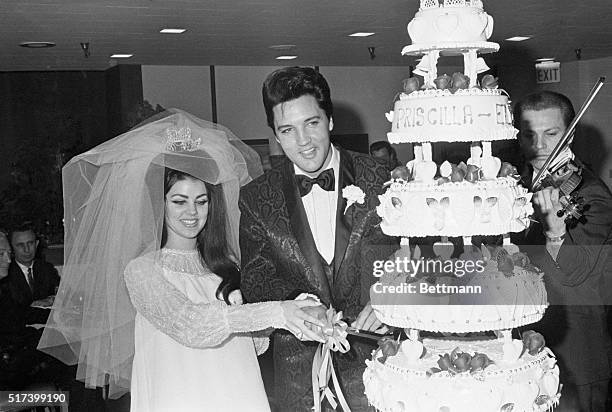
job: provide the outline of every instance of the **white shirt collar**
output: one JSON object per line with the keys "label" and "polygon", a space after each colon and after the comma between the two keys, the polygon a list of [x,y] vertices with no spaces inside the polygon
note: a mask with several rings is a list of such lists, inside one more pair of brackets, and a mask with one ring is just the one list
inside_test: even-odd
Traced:
{"label": "white shirt collar", "polygon": [[24,274],[27,274],[28,270],[28,269],[33,267],[33,261],[30,266],[26,266],[22,264],[21,263],[16,261],[16,262]]}

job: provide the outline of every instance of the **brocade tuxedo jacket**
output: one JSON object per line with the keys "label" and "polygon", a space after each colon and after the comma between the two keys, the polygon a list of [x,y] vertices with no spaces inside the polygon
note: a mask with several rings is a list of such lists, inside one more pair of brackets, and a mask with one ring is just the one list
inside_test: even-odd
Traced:
{"label": "brocade tuxedo jacket", "polygon": [[[567,225],[565,238],[555,261],[546,250],[546,241],[542,224],[534,223],[524,232],[512,238],[529,256],[531,261],[543,271],[550,306],[541,321],[525,328],[540,331],[545,337],[547,344],[557,355],[564,382],[582,385],[610,378],[612,369],[612,343],[608,329],[605,305],[610,305],[611,295],[605,288],[612,280],[612,253],[612,195],[606,185],[588,169],[583,168],[581,184],[574,193],[583,199],[586,206],[583,219],[575,225]],[[531,173],[527,173],[523,180],[531,187]]]}
{"label": "brocade tuxedo jacket", "polygon": [[[293,163],[288,159],[241,189],[240,202],[240,240],[242,269],[241,290],[247,302],[255,302],[292,299],[303,292],[316,294],[325,305],[343,312],[344,317],[354,320],[369,300],[369,288],[374,282],[373,261],[387,258],[398,248],[397,238],[385,236],[380,229],[380,219],[375,210],[385,182],[390,178],[388,167],[382,162],[367,155],[346,151],[339,148],[340,154],[338,198],[336,217],[335,250],[331,270],[324,270],[325,263],[318,253],[296,183]],[[281,410],[310,410],[313,405],[311,375],[312,361],[318,342],[301,342],[288,332],[276,331],[274,338],[275,398]],[[367,341],[350,341],[352,348],[347,354],[334,353],[334,360],[340,375],[342,390],[353,411],[367,410],[367,401],[363,393],[362,373],[373,346]],[[347,201],[342,196],[342,188],[352,185],[359,187],[365,194],[365,204],[354,203],[345,211]]]}

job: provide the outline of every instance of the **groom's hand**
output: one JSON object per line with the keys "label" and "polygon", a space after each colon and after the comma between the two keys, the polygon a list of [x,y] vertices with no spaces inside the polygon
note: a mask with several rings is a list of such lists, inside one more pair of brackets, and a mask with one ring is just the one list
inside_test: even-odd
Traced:
{"label": "groom's hand", "polygon": [[381,333],[385,333],[387,329],[376,317],[370,302],[369,301],[360,313],[357,318],[350,326],[357,329],[374,332]]}
{"label": "groom's hand", "polygon": [[[326,308],[322,305],[317,305],[319,306],[314,306],[302,308],[302,310],[308,314],[324,323],[327,319],[326,314]],[[305,322],[306,326],[310,328],[313,331],[318,334],[322,333],[322,328],[316,325],[309,322]]]}

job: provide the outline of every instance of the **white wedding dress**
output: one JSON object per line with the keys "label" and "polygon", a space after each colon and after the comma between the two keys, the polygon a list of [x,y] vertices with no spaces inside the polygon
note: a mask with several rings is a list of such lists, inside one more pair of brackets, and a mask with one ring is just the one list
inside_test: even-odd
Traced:
{"label": "white wedding dress", "polygon": [[281,305],[276,302],[229,306],[214,296],[221,279],[202,265],[197,251],[182,251],[164,249],[135,259],[126,267],[125,278],[131,300],[137,311],[135,322],[135,353],[133,363],[131,386],[131,412],[212,411],[270,411],[257,360],[257,355],[268,348],[268,336],[254,337],[250,332],[284,325]]}

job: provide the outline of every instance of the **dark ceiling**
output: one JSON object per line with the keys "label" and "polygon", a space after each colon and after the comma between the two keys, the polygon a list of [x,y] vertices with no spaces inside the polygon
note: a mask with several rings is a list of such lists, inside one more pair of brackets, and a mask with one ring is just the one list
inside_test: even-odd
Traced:
{"label": "dark ceiling", "polygon": [[[280,54],[294,54],[300,56],[288,64],[331,66],[393,66],[414,64],[414,58],[401,56],[401,49],[410,43],[405,27],[419,7],[419,0],[338,0],[318,1],[296,0],[47,0],[1,0],[0,5],[0,71],[45,70],[103,70],[120,61],[110,59],[111,53],[130,53],[135,56],[120,63],[151,65],[226,65],[259,66],[287,65],[274,59]],[[542,57],[553,57],[562,62],[576,60],[575,49],[581,49],[582,60],[612,56],[612,0],[484,0],[485,10],[495,18],[494,32],[491,40],[500,43],[500,53],[490,57],[496,64]],[[18,46],[23,41],[48,41],[56,43],[56,47],[45,49],[28,49]],[[182,27],[188,29],[183,35],[165,35],[158,32],[165,27]],[[519,43],[508,42],[503,39],[517,35],[532,35],[532,39]],[[355,31],[376,32],[374,36],[363,38],[347,37]],[[296,45],[288,52],[272,50],[271,45]],[[90,56],[86,59],[80,45],[89,42]],[[375,47],[375,58],[371,59],[367,47]]]}

